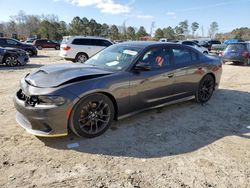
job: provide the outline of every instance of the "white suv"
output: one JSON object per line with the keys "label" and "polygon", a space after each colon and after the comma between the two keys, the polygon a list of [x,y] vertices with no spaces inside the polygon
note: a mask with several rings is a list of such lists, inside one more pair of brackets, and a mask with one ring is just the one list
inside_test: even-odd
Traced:
{"label": "white suv", "polygon": [[94,55],[98,52],[107,47],[113,44],[112,42],[106,39],[97,37],[93,37],[75,36],[65,36],[67,37],[63,37],[63,40],[60,47],[60,54],[58,54],[66,60],[70,60],[74,62],[84,63],[88,58],[89,58]]}

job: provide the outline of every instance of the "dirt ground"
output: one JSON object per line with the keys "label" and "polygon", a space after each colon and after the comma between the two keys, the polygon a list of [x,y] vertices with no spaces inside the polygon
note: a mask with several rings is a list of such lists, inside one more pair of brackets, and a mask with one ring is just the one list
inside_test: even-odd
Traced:
{"label": "dirt ground", "polygon": [[[8,68],[0,65],[0,143],[0,187],[80,187],[84,188],[91,187],[108,187],[113,188],[124,187],[128,188],[167,187],[217,187],[221,188],[240,187],[246,188],[250,186],[250,67],[238,66],[229,64],[223,66],[223,73],[220,87],[209,102],[203,106],[192,101],[169,106],[159,109],[151,110],[117,122],[103,135],[97,138],[91,139],[78,138],[71,133],[67,137],[57,138],[39,138],[29,134],[15,122],[15,111],[12,99],[19,86],[19,80],[29,72],[43,65],[59,63],[58,51],[48,50],[39,51],[39,56],[30,59],[29,63],[26,67]],[[73,148],[67,148],[73,145],[80,146]]]}

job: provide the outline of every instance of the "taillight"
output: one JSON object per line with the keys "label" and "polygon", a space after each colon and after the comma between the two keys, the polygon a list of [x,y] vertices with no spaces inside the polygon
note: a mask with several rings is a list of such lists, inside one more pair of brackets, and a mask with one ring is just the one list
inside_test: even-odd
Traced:
{"label": "taillight", "polygon": [[70,47],[68,46],[66,46],[62,48],[64,49],[62,50],[66,51],[70,50]]}
{"label": "taillight", "polygon": [[249,52],[247,51],[243,51],[242,54],[242,56],[247,57],[249,57]]}

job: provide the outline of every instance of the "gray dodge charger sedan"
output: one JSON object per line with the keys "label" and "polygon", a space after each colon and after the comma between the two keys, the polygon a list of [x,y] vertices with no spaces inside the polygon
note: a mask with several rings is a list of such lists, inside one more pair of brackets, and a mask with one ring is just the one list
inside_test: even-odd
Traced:
{"label": "gray dodge charger sedan", "polygon": [[179,44],[151,42],[126,42],[111,46],[100,52],[91,58],[83,64],[66,64],[45,66],[27,75],[21,80],[20,87],[15,96],[14,102],[17,111],[16,118],[17,122],[30,133],[39,136],[53,137],[67,135],[70,128],[76,135],[91,138],[102,134],[108,129],[112,121],[129,116],[144,110],[195,98],[197,102],[203,103],[208,101],[212,95],[214,90],[219,84],[222,71],[222,63],[220,59],[203,54],[191,47]]}

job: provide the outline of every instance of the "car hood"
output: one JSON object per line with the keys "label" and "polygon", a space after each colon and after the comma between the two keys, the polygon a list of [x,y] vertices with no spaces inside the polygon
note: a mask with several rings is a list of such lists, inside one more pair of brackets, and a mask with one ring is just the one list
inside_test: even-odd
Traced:
{"label": "car hood", "polygon": [[90,65],[74,64],[58,64],[60,65],[56,65],[44,66],[33,72],[29,74],[25,77],[25,81],[32,85],[36,87],[45,88],[57,87],[62,85],[71,83],[84,80],[91,79],[107,75],[114,73],[113,72],[98,68]]}

